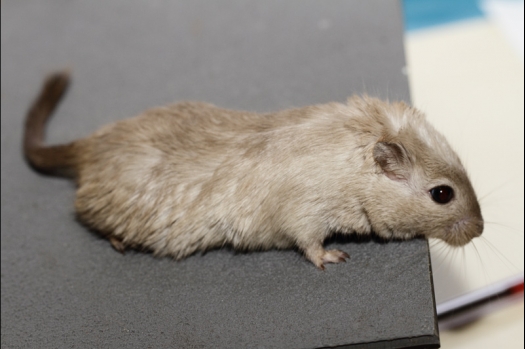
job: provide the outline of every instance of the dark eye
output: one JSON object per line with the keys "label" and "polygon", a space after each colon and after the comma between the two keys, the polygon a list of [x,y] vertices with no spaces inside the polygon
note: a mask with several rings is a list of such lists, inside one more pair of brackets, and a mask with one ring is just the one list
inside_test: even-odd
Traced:
{"label": "dark eye", "polygon": [[430,190],[430,193],[434,201],[440,204],[445,204],[449,202],[454,196],[454,192],[452,188],[448,186],[439,186]]}

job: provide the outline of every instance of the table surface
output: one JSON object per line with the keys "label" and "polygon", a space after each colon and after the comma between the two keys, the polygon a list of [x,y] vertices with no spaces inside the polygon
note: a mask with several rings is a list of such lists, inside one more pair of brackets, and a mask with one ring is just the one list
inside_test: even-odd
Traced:
{"label": "table surface", "polygon": [[202,100],[228,108],[265,111],[332,101],[345,101],[350,94],[366,93],[384,98],[409,100],[407,77],[403,74],[404,60],[401,14],[398,3],[381,1],[264,1],[180,2],[124,0],[49,2],[32,1],[2,2],[1,23],[1,165],[2,199],[1,244],[1,348],[105,347],[118,348],[176,347],[187,348],[316,348],[329,346],[375,348],[406,347],[435,347],[439,346],[427,241],[388,242],[335,240],[329,243],[351,254],[351,259],[343,265],[329,265],[322,273],[295,251],[240,253],[225,249],[196,255],[179,262],[138,252],[119,254],[105,241],[76,222],[73,207],[75,187],[70,181],[37,175],[27,167],[20,153],[23,118],[46,73],[69,66],[74,77],[71,89],[50,124],[47,140],[51,143],[66,142],[86,135],[104,124],[138,114],[149,107],[184,100]]}

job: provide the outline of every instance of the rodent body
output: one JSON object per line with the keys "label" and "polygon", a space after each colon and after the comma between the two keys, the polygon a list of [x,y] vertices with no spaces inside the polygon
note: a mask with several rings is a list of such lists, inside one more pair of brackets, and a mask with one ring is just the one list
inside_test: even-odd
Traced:
{"label": "rodent body", "polygon": [[[185,102],[149,110],[139,116],[106,126],[89,136],[66,145],[46,147],[42,145],[45,122],[67,86],[68,74],[58,73],[49,77],[26,122],[25,155],[36,170],[49,173],[65,173],[75,178],[78,187],[75,207],[79,220],[108,238],[118,250],[128,247],[147,249],[160,256],[167,255],[180,259],[198,251],[229,245],[236,249],[253,250],[296,247],[319,268],[323,269],[325,263],[341,263],[349,255],[339,250],[324,250],[323,241],[334,232],[364,234],[374,232],[381,237],[405,239],[420,236],[441,238],[451,245],[464,245],[483,231],[483,221],[475,194],[461,163],[444,138],[429,125],[421,113],[402,102],[388,103],[369,97],[351,97],[346,104],[331,103],[265,114],[226,110],[205,103]],[[443,187],[453,188],[453,197],[445,203],[436,202],[430,190]]]}

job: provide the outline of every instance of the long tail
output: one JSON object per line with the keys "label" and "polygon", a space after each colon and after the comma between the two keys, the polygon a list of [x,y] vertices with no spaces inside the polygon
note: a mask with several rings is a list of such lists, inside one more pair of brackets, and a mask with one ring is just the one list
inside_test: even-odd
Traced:
{"label": "long tail", "polygon": [[36,170],[42,173],[52,175],[68,177],[75,177],[75,164],[74,147],[73,143],[51,146],[44,146],[45,132],[46,123],[66,91],[70,81],[69,72],[63,71],[51,74],[45,81],[39,95],[34,102],[27,115],[25,123],[25,130],[23,148],[25,157],[29,164]]}

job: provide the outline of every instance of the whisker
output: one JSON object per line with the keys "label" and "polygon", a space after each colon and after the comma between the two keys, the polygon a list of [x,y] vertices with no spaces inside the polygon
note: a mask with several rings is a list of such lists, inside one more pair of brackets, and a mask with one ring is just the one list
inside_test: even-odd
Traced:
{"label": "whisker", "polygon": [[499,261],[505,262],[505,261],[517,271],[521,270],[517,267],[504,255],[487,239],[482,236],[481,237],[481,241],[484,241],[489,247],[496,255],[501,260]]}
{"label": "whisker", "polygon": [[479,197],[478,200],[480,202],[482,201],[490,195],[491,195],[498,190],[499,190],[505,186],[510,184],[511,183],[512,183],[515,178],[514,179],[513,177],[508,180],[502,183],[488,192]]}
{"label": "whisker", "polygon": [[465,247],[462,247],[461,249],[462,253],[463,265],[463,278],[466,279],[468,274],[467,273],[467,265],[465,251]]}
{"label": "whisker", "polygon": [[447,246],[443,245],[438,245],[436,246],[431,248],[431,253],[435,253],[437,256],[442,257],[444,252],[447,248]]}
{"label": "whisker", "polygon": [[522,232],[518,229],[514,227],[497,222],[489,221],[484,221],[485,224],[494,225],[498,226],[511,230],[510,232],[513,233],[515,233],[518,234]]}
{"label": "whisker", "polygon": [[473,241],[471,245],[473,246],[474,250],[476,253],[479,261],[482,267],[483,275],[484,275],[485,283],[486,285],[488,282],[488,278],[487,271],[488,269],[486,268],[482,258],[474,242]]}
{"label": "whisker", "polygon": [[438,266],[437,264],[435,269],[434,267],[434,273],[438,273],[444,266],[445,265],[448,258],[447,258],[450,252],[449,246],[445,243],[440,244],[442,242],[438,240],[435,244],[435,246],[436,244],[438,249],[434,249],[434,255],[440,260]]}

